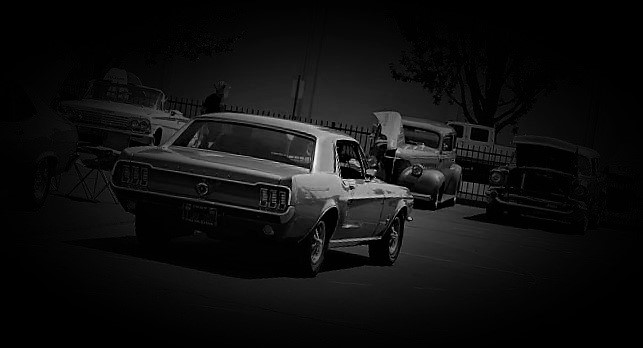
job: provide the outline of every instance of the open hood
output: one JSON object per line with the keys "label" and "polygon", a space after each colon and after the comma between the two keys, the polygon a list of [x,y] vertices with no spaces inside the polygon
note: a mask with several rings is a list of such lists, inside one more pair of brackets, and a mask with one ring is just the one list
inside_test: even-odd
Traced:
{"label": "open hood", "polygon": [[405,141],[402,123],[402,119],[401,115],[397,112],[393,111],[382,111],[380,112],[374,112],[373,114],[377,119],[378,122],[381,127],[381,134],[385,135],[387,139],[387,147],[390,151],[390,149],[397,149],[398,147],[402,147],[405,143]]}

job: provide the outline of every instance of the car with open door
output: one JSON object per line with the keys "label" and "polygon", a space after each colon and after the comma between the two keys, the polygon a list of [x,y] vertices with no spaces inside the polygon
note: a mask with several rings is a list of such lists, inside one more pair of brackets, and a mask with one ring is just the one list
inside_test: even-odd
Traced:
{"label": "car with open door", "polygon": [[2,85],[2,94],[5,99],[5,108],[0,119],[0,152],[3,162],[3,168],[0,175],[0,190],[6,204],[28,209],[38,209],[44,205],[49,193],[52,178],[68,170],[77,156],[78,137],[75,126],[51,108],[34,89],[11,78]]}

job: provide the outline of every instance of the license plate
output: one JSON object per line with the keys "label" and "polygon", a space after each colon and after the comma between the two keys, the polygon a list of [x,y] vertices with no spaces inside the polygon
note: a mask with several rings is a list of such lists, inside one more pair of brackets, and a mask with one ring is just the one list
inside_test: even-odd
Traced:
{"label": "license plate", "polygon": [[187,222],[214,227],[217,222],[217,212],[216,208],[207,206],[196,205],[191,203],[184,203],[182,209],[182,219]]}

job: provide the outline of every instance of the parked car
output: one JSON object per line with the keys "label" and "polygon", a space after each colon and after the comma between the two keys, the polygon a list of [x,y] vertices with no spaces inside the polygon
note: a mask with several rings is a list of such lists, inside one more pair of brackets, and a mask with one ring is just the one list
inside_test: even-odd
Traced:
{"label": "parked car", "polygon": [[1,87],[6,102],[4,110],[0,119],[0,149],[4,164],[2,174],[2,195],[15,198],[4,202],[19,202],[20,208],[37,209],[44,205],[50,190],[51,178],[69,169],[76,157],[78,138],[75,126],[55,112],[36,93],[14,80],[10,80]]}
{"label": "parked car", "polygon": [[515,148],[515,147],[503,145],[496,143],[495,134],[495,129],[492,127],[460,121],[454,121],[452,120],[445,123],[456,131],[456,146],[460,148],[464,148],[468,146],[482,152],[493,154],[494,153],[498,153],[511,156]]}
{"label": "parked car", "polygon": [[326,128],[293,121],[253,115],[230,113],[218,113],[198,116],[162,146],[131,147],[123,150],[112,172],[112,186],[125,210],[136,215],[135,229],[138,241],[144,246],[156,246],[164,244],[172,237],[189,234],[198,229],[215,238],[237,237],[258,238],[290,244],[300,257],[298,265],[304,274],[314,277],[322,265],[327,248],[368,244],[370,257],[381,264],[392,265],[398,257],[404,232],[404,225],[412,212],[413,198],[406,188],[385,183],[375,178],[373,170],[368,170],[363,150],[355,139],[345,134]]}
{"label": "parked car", "polygon": [[437,209],[440,203],[447,202],[455,204],[458,191],[462,181],[462,167],[455,163],[456,158],[455,143],[456,134],[455,130],[444,123],[430,120],[408,117],[403,118],[398,112],[390,111],[374,112],[378,122],[374,145],[370,154],[376,158],[370,163],[378,163],[382,178],[387,182],[403,186],[409,188],[416,200],[428,202],[432,208]]}
{"label": "parked car", "polygon": [[165,105],[166,98],[164,93],[160,90],[138,84],[117,82],[106,80],[92,80],[84,97],[80,100],[68,100],[60,102],[60,109],[78,128],[80,140],[95,145],[99,145],[119,151],[127,147],[142,145],[157,145],[163,143],[190,120],[176,110],[169,110]]}
{"label": "parked car", "polygon": [[600,222],[605,210],[606,196],[606,187],[603,175],[599,168],[600,156],[596,151],[558,139],[540,136],[523,135],[513,138],[516,145],[515,160],[511,164],[493,169],[490,173],[490,187],[487,192],[488,203],[486,209],[487,215],[493,219],[502,218],[506,212],[515,215],[527,215],[560,221],[570,224],[576,232],[585,233],[589,227],[596,227]]}
{"label": "parked car", "polygon": [[461,121],[447,121],[446,124],[453,128],[456,132],[457,163],[463,167],[463,180],[476,183],[486,183],[488,179],[488,174],[490,170],[505,163],[508,159],[512,158],[515,150],[513,146],[502,145],[496,142],[495,128]]}

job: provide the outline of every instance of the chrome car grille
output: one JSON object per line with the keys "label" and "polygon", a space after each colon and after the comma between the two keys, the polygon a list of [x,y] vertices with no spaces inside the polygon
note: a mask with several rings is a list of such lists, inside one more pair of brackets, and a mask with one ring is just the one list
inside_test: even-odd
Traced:
{"label": "chrome car grille", "polygon": [[84,124],[97,125],[111,128],[122,129],[129,129],[129,118],[126,116],[113,115],[109,114],[104,114],[96,112],[88,111],[78,111],[73,120],[76,122]]}
{"label": "chrome car grille", "polygon": [[548,171],[536,170],[527,170],[513,169],[510,174],[508,184],[511,192],[517,194],[534,197],[550,199],[556,197],[565,197],[569,195],[572,187],[572,180],[566,176]]}

